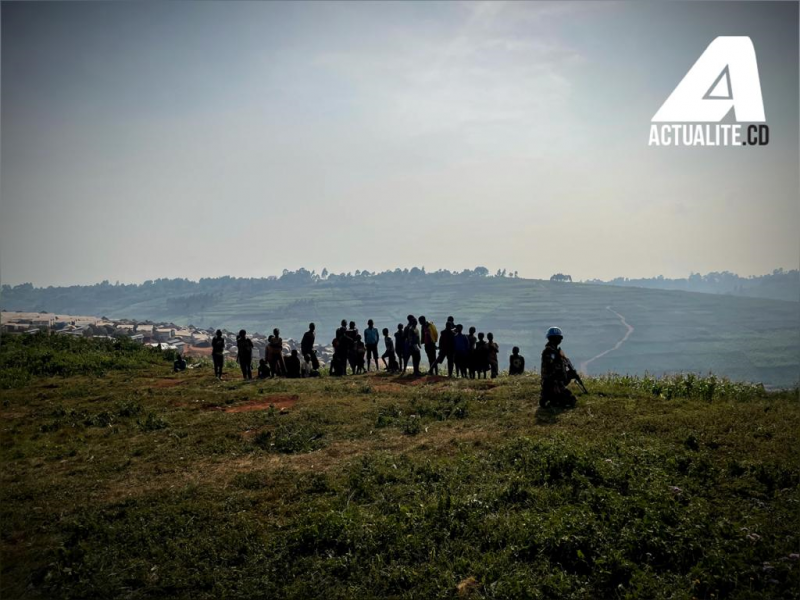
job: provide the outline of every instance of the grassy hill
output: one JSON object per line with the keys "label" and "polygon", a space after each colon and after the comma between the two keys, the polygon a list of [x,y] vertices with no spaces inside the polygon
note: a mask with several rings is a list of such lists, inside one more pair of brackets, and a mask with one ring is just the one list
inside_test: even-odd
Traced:
{"label": "grassy hill", "polygon": [[3,598],[508,598],[800,598],[800,407],[797,390],[769,394],[760,387],[712,379],[590,378],[575,410],[539,410],[537,376],[480,381],[384,376],[241,382],[230,367],[223,382],[215,380],[208,366],[175,375],[161,353],[132,345],[61,338],[3,337],[0,347],[2,426],[0,497]]}
{"label": "grassy hill", "polygon": [[22,286],[3,289],[3,308],[103,315],[122,318],[133,318],[264,332],[280,326],[284,337],[300,338],[310,320],[318,324],[318,341],[327,344],[341,319],[355,320],[362,329],[370,317],[381,327],[395,328],[409,313],[426,315],[441,326],[450,314],[466,326],[475,325],[479,331],[493,331],[500,346],[504,364],[514,344],[536,364],[548,326],[559,325],[567,332],[564,347],[577,366],[615,346],[628,331],[619,315],[635,330],[621,347],[587,364],[588,373],[655,374],[684,372],[709,373],[776,386],[792,386],[800,380],[800,303],[684,292],[507,278],[432,274],[388,274],[366,277],[337,277],[324,280],[290,277],[275,280],[222,278],[191,282],[184,280],[161,280],[138,286],[96,286],[40,289]]}

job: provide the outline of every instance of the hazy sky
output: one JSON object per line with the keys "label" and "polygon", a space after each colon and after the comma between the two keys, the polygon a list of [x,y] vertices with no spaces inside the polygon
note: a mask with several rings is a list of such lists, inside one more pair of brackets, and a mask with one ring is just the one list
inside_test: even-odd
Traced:
{"label": "hazy sky", "polygon": [[[419,266],[456,269],[478,266],[518,270],[521,276],[548,277],[559,270],[578,278],[666,275],[725,270],[754,275],[800,264],[798,156],[798,3],[618,3],[200,3],[2,3],[2,203],[0,207],[0,277],[2,283],[52,285],[109,281],[136,282],[161,277],[264,276],[299,267],[340,271]],[[755,45],[771,142],[764,148],[648,148],[649,120],[709,43],[718,35],[749,35]]]}

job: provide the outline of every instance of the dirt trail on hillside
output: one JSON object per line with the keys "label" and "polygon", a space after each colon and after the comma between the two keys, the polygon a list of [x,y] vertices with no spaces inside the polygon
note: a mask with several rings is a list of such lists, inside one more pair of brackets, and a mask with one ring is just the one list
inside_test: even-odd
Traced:
{"label": "dirt trail on hillside", "polygon": [[633,332],[635,328],[627,323],[624,316],[615,311],[609,306],[605,308],[618,317],[627,330],[624,336],[612,347],[591,358],[588,360],[581,363],[579,367],[579,371],[585,374],[588,366],[592,362],[621,347],[628,339]]}

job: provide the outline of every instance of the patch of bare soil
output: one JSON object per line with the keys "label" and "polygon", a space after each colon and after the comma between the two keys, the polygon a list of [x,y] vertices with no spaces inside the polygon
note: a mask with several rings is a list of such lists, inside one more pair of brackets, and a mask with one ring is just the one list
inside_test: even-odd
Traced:
{"label": "patch of bare soil", "polygon": [[432,376],[423,375],[419,376],[400,376],[393,380],[398,385],[409,386],[432,385],[444,382],[450,380],[450,378],[443,376]]}

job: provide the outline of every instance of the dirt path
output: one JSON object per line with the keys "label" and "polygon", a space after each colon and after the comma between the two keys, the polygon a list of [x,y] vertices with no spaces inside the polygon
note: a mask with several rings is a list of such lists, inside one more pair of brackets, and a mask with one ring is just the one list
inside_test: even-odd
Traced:
{"label": "dirt path", "polygon": [[605,308],[618,317],[627,330],[624,336],[612,347],[591,358],[588,360],[581,363],[579,367],[579,371],[585,374],[588,366],[592,362],[621,347],[627,340],[634,330],[634,327],[628,324],[625,317],[615,311],[609,306]]}

